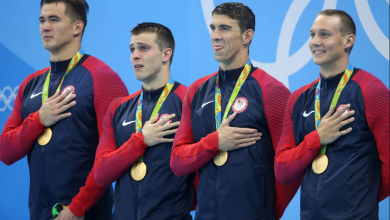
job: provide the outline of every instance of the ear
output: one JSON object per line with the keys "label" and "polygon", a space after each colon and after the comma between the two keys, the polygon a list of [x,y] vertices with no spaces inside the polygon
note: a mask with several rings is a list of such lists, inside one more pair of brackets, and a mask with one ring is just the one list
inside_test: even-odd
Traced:
{"label": "ear", "polygon": [[254,35],[254,31],[251,29],[247,29],[247,30],[243,32],[242,36],[243,44],[245,45],[250,43]]}
{"label": "ear", "polygon": [[356,39],[356,36],[354,34],[350,34],[346,36],[345,37],[344,49],[347,50],[348,50],[353,46]]}
{"label": "ear", "polygon": [[172,55],[172,50],[171,48],[167,48],[163,50],[162,55],[163,56],[162,59],[163,63],[165,63],[169,61]]}
{"label": "ear", "polygon": [[78,36],[78,35],[82,34],[82,33],[84,29],[84,22],[81,20],[77,20],[79,21],[74,22],[74,36]]}

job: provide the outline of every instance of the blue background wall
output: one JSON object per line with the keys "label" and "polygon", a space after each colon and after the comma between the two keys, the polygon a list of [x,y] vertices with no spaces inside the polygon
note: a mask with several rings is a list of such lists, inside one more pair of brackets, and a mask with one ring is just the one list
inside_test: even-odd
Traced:
{"label": "blue background wall", "polygon": [[[357,39],[350,60],[353,65],[371,72],[379,78],[389,87],[389,0],[294,0],[281,0],[277,1],[265,0],[245,0],[241,2],[251,7],[256,15],[256,30],[250,51],[252,62],[283,82],[292,91],[315,80],[319,75],[319,68],[312,62],[310,52],[308,48],[309,30],[318,12],[326,8],[335,8],[347,11],[353,18],[357,26]],[[214,59],[210,40],[209,27],[212,8],[226,1],[218,0],[174,0],[168,1],[152,0],[146,1],[122,0],[109,1],[105,0],[89,0],[90,12],[83,42],[84,51],[99,58],[112,67],[121,76],[131,94],[141,88],[141,83],[135,80],[133,70],[129,59],[130,53],[128,48],[131,36],[129,30],[139,23],[148,21],[161,23],[172,29],[176,42],[176,50],[171,68],[173,77],[178,81],[188,86],[195,80],[216,71],[219,65]],[[26,76],[49,65],[49,53],[44,49],[40,38],[38,17],[40,13],[39,1],[24,0],[16,1],[0,0],[0,129],[2,129],[11,112],[18,86]],[[29,176],[26,158],[9,167],[0,162],[0,219],[29,219],[28,204]],[[296,196],[285,212],[283,219],[299,219],[299,196]],[[380,219],[389,219],[389,198],[380,203]]]}

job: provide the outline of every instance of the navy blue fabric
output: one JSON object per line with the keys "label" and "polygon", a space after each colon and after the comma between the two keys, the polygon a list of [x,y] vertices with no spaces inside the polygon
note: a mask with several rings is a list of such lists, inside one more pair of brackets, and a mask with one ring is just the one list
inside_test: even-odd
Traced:
{"label": "navy blue fabric", "polygon": [[[84,186],[89,173],[92,168],[99,139],[96,116],[94,106],[94,96],[92,74],[80,64],[88,58],[88,55],[84,55],[77,65],[68,75],[65,79],[61,88],[61,91],[71,84],[75,89],[77,96],[74,100],[78,103],[66,112],[72,112],[71,117],[61,120],[50,127],[53,133],[52,139],[46,146],[40,146],[36,141],[28,156],[28,160],[30,175],[30,190],[29,201],[30,215],[31,219],[53,219],[51,212],[52,207],[57,203],[62,203],[67,206],[71,203],[73,197],[78,194],[80,187]],[[44,83],[49,70],[47,72],[34,78],[28,82],[25,88],[23,96],[23,103],[21,113],[23,120],[31,114],[39,110],[42,105],[42,95],[33,96],[42,92]],[[110,187],[96,205],[87,212],[85,216],[85,220],[108,219],[112,219],[113,196],[113,189]],[[52,69],[49,90],[49,98],[54,94],[66,70],[69,60],[58,63],[51,63]]]}
{"label": "navy blue fabric", "polygon": [[[273,159],[275,155],[270,132],[266,121],[263,103],[262,89],[256,79],[250,75],[258,68],[252,67],[251,72],[237,96],[237,98],[244,97],[248,100],[248,105],[245,111],[237,115],[230,125],[231,127],[254,128],[263,133],[262,139],[252,146],[232,151],[229,151],[227,163],[220,167],[216,166],[211,160],[199,169],[199,183],[197,193],[198,202],[195,220],[201,220],[232,220],[243,219],[247,220],[262,219],[275,219],[274,200],[275,185]],[[201,85],[196,92],[191,103],[191,123],[195,143],[212,132],[216,131],[214,111],[215,113],[215,102],[204,105],[209,102],[215,100],[215,90],[216,74]],[[224,112],[235,85],[243,68],[226,71],[219,70],[220,77],[222,110],[222,116]],[[233,114],[233,110],[229,109],[229,115]]]}
{"label": "navy blue fabric", "polygon": [[[329,165],[327,169],[324,173],[319,175],[315,174],[310,166],[307,170],[302,181],[301,192],[301,219],[316,219],[321,220],[330,219],[334,220],[357,219],[378,219],[379,188],[381,179],[381,164],[373,135],[370,131],[365,115],[363,96],[360,86],[352,78],[358,74],[359,69],[355,68],[351,78],[343,90],[336,106],[336,108],[342,104],[351,104],[350,110],[355,110],[355,121],[340,129],[344,130],[352,126],[353,129],[351,133],[343,136],[327,146],[326,154],[329,160]],[[296,101],[293,108],[293,120],[294,134],[296,145],[302,142],[307,134],[315,130],[314,113],[310,114],[307,118],[303,116],[304,110],[307,113],[314,111],[315,91],[318,83],[315,83],[307,90],[300,95]],[[321,118],[328,112],[334,94],[338,84],[343,74],[341,73],[331,78],[321,80],[320,104]]]}
{"label": "navy blue fabric", "polygon": [[[152,220],[156,219],[167,220],[188,220],[192,219],[190,212],[194,204],[195,191],[193,185],[195,174],[178,177],[173,173],[170,167],[170,155],[172,147],[172,143],[163,143],[152,147],[148,147],[144,155],[144,161],[147,167],[147,173],[144,179],[138,182],[132,179],[129,168],[121,178],[116,182],[115,191],[115,200],[114,219],[118,220],[133,219]],[[139,95],[121,104],[115,111],[113,118],[113,124],[116,143],[118,148],[128,141],[133,133],[135,133],[135,122],[123,127],[123,122],[135,121],[137,105],[139,99]],[[159,115],[176,113],[176,117],[172,119],[172,122],[180,121],[182,109],[182,100],[173,92],[181,85],[175,81],[175,84],[159,111]],[[155,106],[165,86],[154,91],[144,91],[142,107],[142,120],[143,124],[149,120]],[[174,135],[169,135],[164,138],[174,138]]]}

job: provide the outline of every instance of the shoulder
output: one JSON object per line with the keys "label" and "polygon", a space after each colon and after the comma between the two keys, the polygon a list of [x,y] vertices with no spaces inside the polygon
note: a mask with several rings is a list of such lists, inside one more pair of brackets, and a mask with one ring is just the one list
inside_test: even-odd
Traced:
{"label": "shoulder", "polygon": [[363,92],[364,93],[371,93],[377,91],[383,91],[388,92],[388,90],[387,88],[381,80],[372,74],[364,70],[361,69],[356,72],[356,74],[350,79],[355,82],[359,85]]}
{"label": "shoulder", "polygon": [[139,95],[141,94],[142,90],[140,90],[130,95],[123,97],[119,97],[114,99],[111,103],[108,111],[113,112],[111,113],[115,112],[116,109],[124,103],[135,98]]}
{"label": "shoulder", "polygon": [[258,68],[250,75],[254,78],[255,78],[265,96],[268,93],[281,93],[290,95],[290,91],[289,90],[285,85],[275,78],[260,68]]}
{"label": "shoulder", "polygon": [[187,90],[188,90],[188,87],[178,82],[175,82],[174,88],[172,89],[174,89],[173,93],[177,95],[183,103]]}
{"label": "shoulder", "polygon": [[91,74],[94,77],[102,77],[106,75],[117,75],[108,65],[99,59],[91,55],[88,55],[88,56],[81,65],[87,69]]}
{"label": "shoulder", "polygon": [[46,73],[50,68],[51,67],[47,67],[47,68],[42,69],[35,72],[27,76],[20,85],[19,87],[19,91],[20,89],[22,93],[24,89],[28,83],[39,76],[40,76]]}
{"label": "shoulder", "polygon": [[201,78],[193,82],[188,89],[188,94],[190,95],[189,99],[190,97],[191,101],[196,92],[199,88],[200,87],[212,77],[216,75],[218,72],[219,71],[215,72],[214,73],[207,76]]}

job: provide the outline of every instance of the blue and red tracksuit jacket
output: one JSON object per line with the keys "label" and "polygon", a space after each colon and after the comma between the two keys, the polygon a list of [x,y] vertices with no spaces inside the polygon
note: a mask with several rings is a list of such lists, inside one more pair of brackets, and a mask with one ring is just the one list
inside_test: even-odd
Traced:
{"label": "blue and red tracksuit jacket", "polygon": [[[327,145],[326,154],[329,160],[328,168],[320,175],[313,173],[311,163],[318,154],[321,147],[318,133],[315,127],[315,115],[314,110],[315,92],[319,79],[299,89],[292,94],[287,105],[284,121],[282,135],[275,160],[275,170],[276,178],[284,185],[303,177],[301,191],[301,219],[368,219],[373,220],[378,218],[378,202],[389,196],[389,91],[380,80],[368,72],[355,68],[351,77],[343,90],[337,104],[336,109],[344,104],[351,104],[350,110],[355,110],[353,122],[341,128],[342,131],[352,126],[352,131]],[[332,98],[343,73],[330,78],[321,78],[320,105],[321,118],[328,112]]]}
{"label": "blue and red tracksuit jacket", "polygon": [[[39,110],[42,105],[42,90],[49,68],[38,71],[28,76],[20,85],[14,104],[13,110],[5,125],[0,138],[0,160],[9,165],[27,156],[30,174],[30,185],[29,206],[31,219],[52,219],[52,207],[57,203],[64,203],[77,216],[85,216],[85,219],[112,219],[113,195],[112,187],[103,188],[97,185],[91,170],[94,164],[95,154],[102,131],[102,122],[106,111],[111,101],[117,97],[128,95],[125,85],[116,73],[102,61],[90,55],[85,55],[63,81],[61,92],[68,86],[74,86],[77,104],[66,112],[71,112],[71,116],[59,121],[50,127],[54,133],[48,145],[41,146],[36,142],[44,127],[39,118]],[[70,60],[58,62],[51,62],[51,75],[49,89],[49,98],[54,94],[66,70]]]}
{"label": "blue and red tracksuit jacket", "polygon": [[[171,168],[176,175],[181,176],[199,170],[199,184],[197,190],[198,204],[196,210],[196,219],[201,220],[218,219],[222,220],[253,219],[279,219],[300,185],[299,181],[286,187],[284,187],[275,180],[274,173],[274,160],[275,150],[280,137],[283,120],[283,114],[290,92],[285,86],[261,69],[252,67],[249,75],[237,96],[236,100],[247,100],[247,106],[238,108],[241,111],[229,125],[233,127],[254,128],[263,133],[262,138],[254,145],[229,152],[228,159],[225,165],[218,167],[211,160],[218,150],[218,135],[215,122],[215,90],[216,74],[220,74],[222,111],[224,111],[237,80],[243,68],[226,71],[220,70],[213,74],[195,81],[189,88],[183,104],[183,110],[182,119],[175,139],[171,157]],[[229,109],[229,115],[233,114],[233,110]]]}
{"label": "blue and red tracksuit jacket", "polygon": [[[136,220],[188,220],[192,219],[190,212],[194,205],[195,195],[194,181],[196,172],[182,177],[177,177],[169,167],[172,143],[163,143],[149,147],[144,143],[142,132],[135,133],[137,104],[141,93],[141,90],[132,95],[114,100],[110,106],[104,120],[104,133],[97,151],[95,166],[95,180],[102,187],[106,187],[116,180],[115,193],[114,219],[121,220],[131,219]],[[182,101],[188,88],[176,81],[174,86],[159,111],[159,118],[171,114],[177,114],[170,123],[180,121],[182,110]],[[165,86],[153,91],[143,91],[142,114],[142,125],[149,120],[154,108]],[[147,167],[146,177],[140,181],[135,181],[131,176],[131,166],[144,154],[143,160]],[[174,135],[164,136],[173,139]]]}

